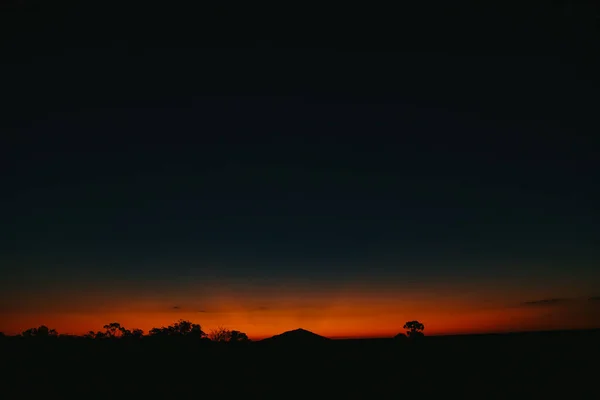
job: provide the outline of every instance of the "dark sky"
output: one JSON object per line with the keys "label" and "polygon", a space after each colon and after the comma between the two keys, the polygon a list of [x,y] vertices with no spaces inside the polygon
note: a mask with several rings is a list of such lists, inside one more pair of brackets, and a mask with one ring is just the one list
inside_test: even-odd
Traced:
{"label": "dark sky", "polygon": [[[4,10],[2,73],[2,219],[0,311],[5,313],[0,330],[17,330],[42,318],[66,330],[95,329],[89,315],[114,316],[152,327],[171,317],[169,310],[192,309],[213,324],[227,319],[204,310],[212,306],[236,313],[231,323],[268,335],[300,322],[339,335],[363,335],[397,329],[398,321],[369,332],[360,317],[334,309],[328,318],[344,315],[345,332],[309,316],[263,316],[261,329],[247,317],[248,308],[216,302],[232,284],[242,300],[266,311],[289,297],[325,299],[343,283],[345,303],[377,301],[377,292],[427,292],[423,303],[407,305],[390,293],[394,319],[422,309],[434,331],[442,333],[457,330],[426,307],[447,293],[456,301],[465,290],[479,293],[455,307],[453,315],[471,322],[474,331],[512,329],[501,317],[495,323],[465,316],[469,305],[490,302],[500,309],[556,298],[588,299],[600,293],[598,230],[598,66],[597,18],[592,10],[563,7],[534,10],[482,9],[380,10],[364,13],[353,10],[269,10],[279,16],[271,19],[261,10],[162,10],[150,14],[148,9],[97,10],[92,7],[28,8],[22,4]],[[160,316],[135,319],[121,305],[137,301]],[[530,315],[529,328],[545,327],[545,321]],[[590,326],[588,311],[572,327]],[[96,309],[108,297],[116,300],[108,308]],[[286,285],[292,292],[263,294]],[[90,304],[75,313],[68,304]]]}

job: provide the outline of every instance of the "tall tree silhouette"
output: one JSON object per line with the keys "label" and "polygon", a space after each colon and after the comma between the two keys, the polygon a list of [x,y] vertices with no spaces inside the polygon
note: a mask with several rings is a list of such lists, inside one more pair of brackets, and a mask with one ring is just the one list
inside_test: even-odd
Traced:
{"label": "tall tree silhouette", "polygon": [[423,332],[424,328],[424,324],[423,324],[416,320],[406,322],[403,328],[407,330],[406,332],[409,338],[413,338],[420,337],[424,336]]}

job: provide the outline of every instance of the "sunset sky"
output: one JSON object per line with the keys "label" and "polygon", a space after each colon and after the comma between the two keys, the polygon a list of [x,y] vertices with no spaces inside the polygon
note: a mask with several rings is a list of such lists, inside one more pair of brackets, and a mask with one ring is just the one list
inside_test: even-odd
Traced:
{"label": "sunset sky", "polygon": [[[2,174],[0,268],[0,331],[10,334],[44,324],[63,333],[81,334],[115,320],[128,328],[150,329],[188,318],[208,331],[219,326],[241,330],[255,340],[300,327],[328,337],[375,337],[396,335],[407,320],[420,319],[427,334],[477,333],[551,329],[600,328],[598,141],[590,131],[595,108],[586,99],[598,95],[597,72],[577,56],[565,64],[558,32],[535,47],[536,36],[516,36],[512,47],[442,40],[437,47],[367,48],[306,39],[303,43],[256,40],[232,46],[224,36],[217,44],[182,40],[177,46],[125,29],[113,37],[98,35],[92,47],[59,30],[46,37],[42,26],[20,36],[3,66],[12,79],[7,88],[11,100],[3,104]],[[467,50],[481,49],[476,58]]]}

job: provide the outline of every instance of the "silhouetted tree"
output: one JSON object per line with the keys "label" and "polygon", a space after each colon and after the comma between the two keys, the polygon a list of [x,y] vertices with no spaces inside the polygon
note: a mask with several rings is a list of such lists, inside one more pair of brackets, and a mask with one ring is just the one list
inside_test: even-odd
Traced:
{"label": "silhouetted tree", "polygon": [[127,337],[136,338],[140,338],[142,337],[144,333],[143,330],[139,329],[134,329],[131,331],[125,331],[127,332],[126,335]]}
{"label": "silhouetted tree", "polygon": [[149,332],[149,336],[157,337],[161,336],[165,336],[169,335],[169,331],[168,328],[164,327],[158,328],[154,327],[156,328],[152,328]]}
{"label": "silhouetted tree", "polygon": [[103,326],[105,330],[106,337],[113,338],[115,338],[123,336],[123,333],[125,329],[117,322],[113,322]]}
{"label": "silhouetted tree", "polygon": [[53,329],[49,329],[46,325],[42,325],[37,328],[31,328],[24,331],[20,334],[24,337],[57,337],[58,335],[57,331]]}
{"label": "silhouetted tree", "polygon": [[85,336],[89,338],[93,338],[97,339],[104,338],[139,338],[143,336],[143,331],[139,329],[135,329],[131,330],[127,329],[119,323],[114,322],[103,326],[106,332],[96,332],[90,331]]}
{"label": "silhouetted tree", "polygon": [[219,327],[214,329],[210,332],[208,336],[210,340],[218,342],[248,342],[249,340],[248,336],[244,333],[236,330],[229,330],[223,327]]}
{"label": "silhouetted tree", "polygon": [[100,331],[94,332],[96,331],[90,331],[82,336],[85,338],[90,339],[99,339],[106,338],[107,336],[105,332]]}
{"label": "silhouetted tree", "polygon": [[202,338],[206,337],[206,333],[202,331],[201,326],[198,324],[192,324],[192,328],[188,335],[194,337]]}
{"label": "silhouetted tree", "polygon": [[202,331],[200,324],[194,324],[189,321],[185,320],[180,320],[174,324],[167,327],[156,328],[152,328],[149,332],[149,336],[184,336],[202,338],[207,335]]}
{"label": "silhouetted tree", "polygon": [[190,321],[184,320],[180,320],[172,326],[175,335],[179,335],[183,336],[189,334],[192,330],[192,325],[193,325]]}
{"label": "silhouetted tree", "polygon": [[209,334],[208,335],[209,339],[216,342],[225,342],[229,341],[231,335],[230,331],[223,327],[218,327],[218,328],[211,330]]}
{"label": "silhouetted tree", "polygon": [[246,333],[235,330],[230,331],[230,336],[229,341],[232,342],[249,342],[250,340],[246,334]]}
{"label": "silhouetted tree", "polygon": [[35,328],[30,328],[26,330],[22,332],[21,331],[21,336],[24,337],[31,337],[35,336],[35,332],[38,330]]}
{"label": "silhouetted tree", "polygon": [[408,337],[411,338],[421,337],[425,335],[423,334],[424,326],[424,325],[418,321],[414,320],[415,321],[410,321],[406,322],[403,328],[407,330],[406,332]]}

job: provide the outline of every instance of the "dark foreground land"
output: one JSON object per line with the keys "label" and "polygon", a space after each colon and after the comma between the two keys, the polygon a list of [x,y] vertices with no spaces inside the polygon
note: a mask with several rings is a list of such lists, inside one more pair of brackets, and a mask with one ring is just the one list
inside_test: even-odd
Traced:
{"label": "dark foreground land", "polygon": [[208,342],[170,339],[159,341],[146,338],[135,340],[38,339],[6,338],[0,341],[2,369],[1,388],[3,398],[9,399],[57,396],[61,398],[108,398],[199,397],[211,395],[227,398],[250,396],[261,398],[297,398],[301,396],[340,398],[405,398],[416,396],[420,399],[432,396],[456,396],[478,398],[506,398],[528,396],[532,398],[569,398],[596,393],[600,371],[599,364],[600,332],[595,331],[452,337],[427,337],[417,341],[373,340],[337,340],[315,343],[272,343],[224,344]]}

